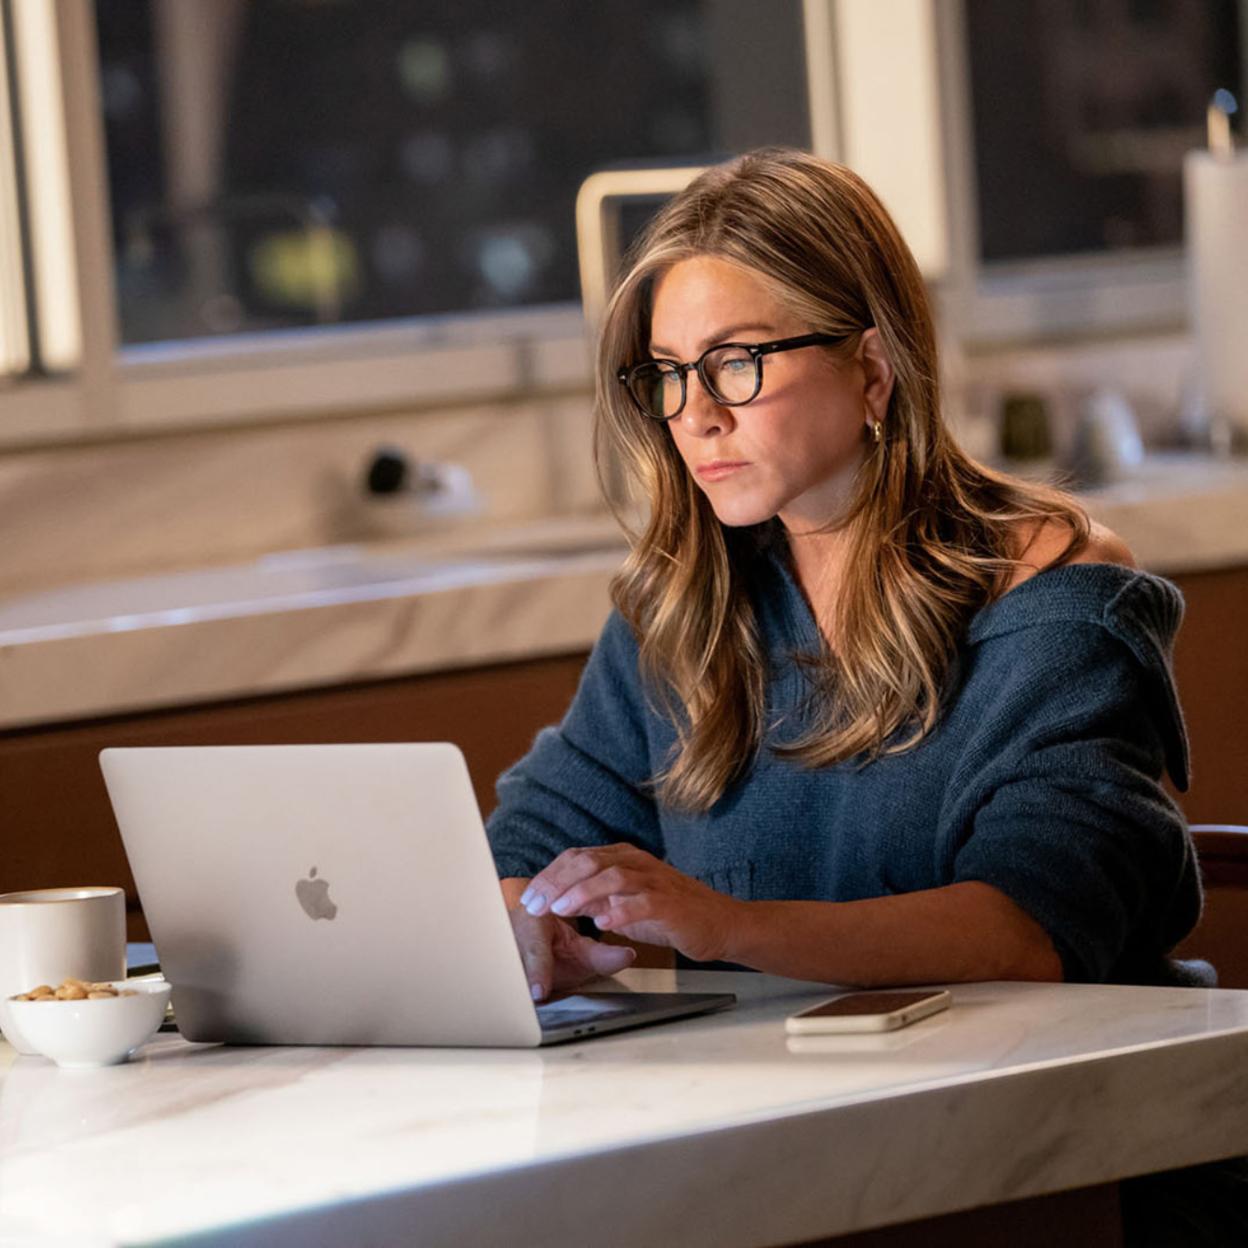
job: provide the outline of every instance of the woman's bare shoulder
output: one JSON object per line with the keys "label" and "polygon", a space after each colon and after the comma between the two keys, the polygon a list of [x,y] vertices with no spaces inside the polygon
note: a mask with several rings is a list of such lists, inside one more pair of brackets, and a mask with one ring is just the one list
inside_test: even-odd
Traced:
{"label": "woman's bare shoulder", "polygon": [[[1070,539],[1070,530],[1061,521],[1049,520],[1019,527],[1019,562],[1006,586],[1006,592],[1061,559]],[[1092,520],[1088,542],[1082,549],[1062,561],[1069,564],[1082,563],[1106,563],[1135,568],[1136,563],[1130,548],[1117,534],[1105,526]]]}

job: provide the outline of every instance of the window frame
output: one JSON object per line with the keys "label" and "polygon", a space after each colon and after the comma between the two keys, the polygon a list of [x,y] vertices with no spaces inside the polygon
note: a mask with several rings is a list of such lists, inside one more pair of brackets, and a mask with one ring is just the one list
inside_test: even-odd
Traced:
{"label": "window frame", "polygon": [[[585,318],[578,303],[537,306],[500,313],[468,313],[134,346],[121,346],[114,276],[93,0],[57,0],[56,10],[82,341],[81,364],[72,376],[23,378],[0,389],[0,447],[287,420],[372,410],[416,410],[592,388],[592,365]],[[889,134],[892,165],[910,180],[878,187],[908,236],[923,235],[920,257],[951,336],[968,345],[1042,339],[1079,332],[1118,333],[1187,325],[1181,251],[1099,258],[1056,258],[1008,267],[977,263],[975,195],[964,0],[802,0],[813,151],[862,164],[882,133]],[[903,40],[910,94],[878,93],[871,110],[855,107],[867,86],[864,49],[872,40]],[[898,142],[910,153],[927,152],[925,161],[895,160]],[[914,98],[932,101],[928,116],[914,108]],[[1248,41],[1248,0],[1242,0],[1245,37]]]}
{"label": "window frame", "polygon": [[496,313],[466,313],[129,346],[121,344],[114,276],[93,0],[61,0],[55,5],[77,267],[77,293],[82,325],[80,365],[71,376],[19,378],[0,389],[0,446],[16,446],[220,425],[236,425],[364,411],[442,407],[590,387],[591,367],[584,320],[579,303],[548,304]]}
{"label": "window frame", "polygon": [[[74,71],[94,56],[94,30],[81,0],[53,6],[66,155],[65,188],[72,206],[71,223],[74,252],[73,279],[79,323],[78,364],[71,375],[19,377],[0,390],[0,443],[80,439],[107,424],[115,337],[110,269],[91,260],[108,251],[107,209],[98,192],[102,184],[102,120],[94,103],[98,79],[94,71],[79,78]],[[4,89],[9,89],[6,71]]]}
{"label": "window frame", "polygon": [[[948,168],[949,271],[933,290],[939,307],[954,336],[969,350],[1056,340],[1087,335],[1119,336],[1163,332],[1186,332],[1189,325],[1184,247],[1141,249],[1108,256],[1053,256],[1025,262],[981,262],[978,253],[978,205],[973,142],[973,124],[967,38],[966,0],[943,0],[935,5],[941,122]],[[1242,59],[1248,66],[1248,0],[1239,0]]]}

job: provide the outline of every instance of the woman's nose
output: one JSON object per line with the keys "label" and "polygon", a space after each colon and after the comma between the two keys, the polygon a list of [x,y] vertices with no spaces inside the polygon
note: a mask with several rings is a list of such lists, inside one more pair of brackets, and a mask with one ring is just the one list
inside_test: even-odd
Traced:
{"label": "woman's nose", "polygon": [[686,402],[683,410],[678,418],[689,433],[699,436],[707,436],[724,432],[732,421],[731,409],[721,405],[706,388],[697,374],[691,370],[687,380]]}

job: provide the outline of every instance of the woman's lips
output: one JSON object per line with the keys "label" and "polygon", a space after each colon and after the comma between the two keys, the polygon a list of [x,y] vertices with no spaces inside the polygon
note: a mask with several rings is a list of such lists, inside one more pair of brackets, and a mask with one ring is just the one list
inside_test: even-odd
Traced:
{"label": "woman's lips", "polygon": [[744,461],[710,461],[697,467],[696,472],[700,479],[706,481],[718,481],[750,465]]}

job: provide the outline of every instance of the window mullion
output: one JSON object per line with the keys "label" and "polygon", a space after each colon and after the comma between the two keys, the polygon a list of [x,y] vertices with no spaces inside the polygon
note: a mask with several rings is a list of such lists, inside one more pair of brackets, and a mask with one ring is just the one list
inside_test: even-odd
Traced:
{"label": "window mullion", "polygon": [[80,327],[79,388],[83,396],[86,422],[90,425],[113,424],[116,404],[116,354],[119,340],[106,163],[93,0],[58,0],[54,8],[66,161],[66,181],[71,209],[72,241],[77,260],[72,293]]}
{"label": "window mullion", "polygon": [[63,105],[58,50],[56,8],[36,0],[11,0],[12,42],[16,57],[20,152],[26,201],[38,347],[36,358],[41,371],[66,374],[77,369],[81,345],[81,318],[75,295],[77,257],[73,243]]}
{"label": "window mullion", "polygon": [[32,365],[32,346],[29,329],[29,294],[26,279],[23,239],[22,205],[14,112],[10,7],[8,0],[0,0],[0,379],[18,376],[26,372]]}

